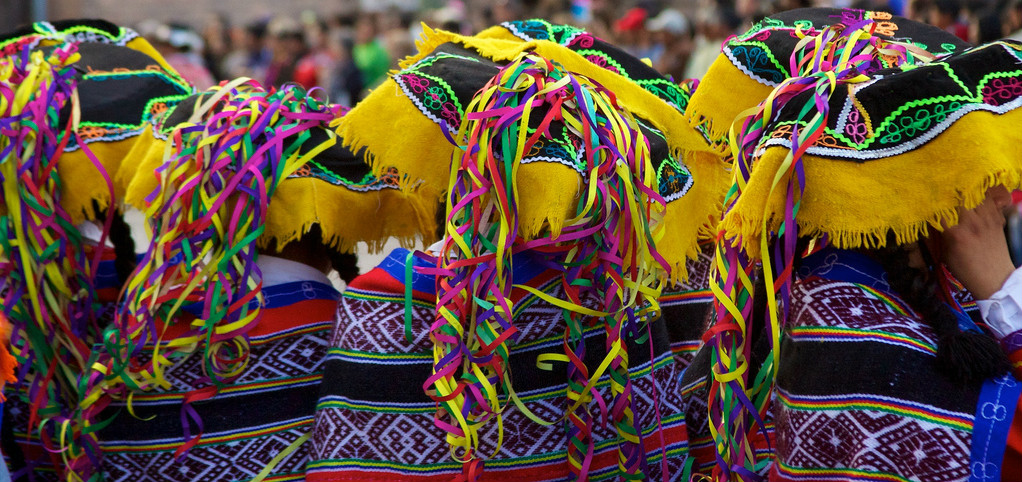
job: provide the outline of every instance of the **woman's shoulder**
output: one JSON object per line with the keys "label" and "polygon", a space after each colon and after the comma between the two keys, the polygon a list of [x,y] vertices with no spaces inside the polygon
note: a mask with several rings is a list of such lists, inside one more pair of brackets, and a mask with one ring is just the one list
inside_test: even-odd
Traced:
{"label": "woman's shoulder", "polygon": [[788,324],[795,336],[806,333],[831,333],[835,336],[854,337],[884,337],[903,340],[917,346],[926,346],[926,351],[935,351],[936,337],[931,327],[919,317],[903,299],[885,289],[848,281],[833,280],[818,276],[811,276],[797,280],[792,287],[791,319]]}

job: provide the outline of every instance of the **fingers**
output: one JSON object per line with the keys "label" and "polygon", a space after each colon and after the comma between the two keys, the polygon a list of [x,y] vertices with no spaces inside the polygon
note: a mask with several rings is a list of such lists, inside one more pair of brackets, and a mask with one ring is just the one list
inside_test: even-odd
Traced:
{"label": "fingers", "polygon": [[946,231],[953,236],[962,234],[981,235],[995,231],[1002,230],[1005,223],[1006,219],[1001,209],[993,199],[987,198],[984,202],[972,209],[958,208],[959,217],[958,222],[955,226],[945,227]]}

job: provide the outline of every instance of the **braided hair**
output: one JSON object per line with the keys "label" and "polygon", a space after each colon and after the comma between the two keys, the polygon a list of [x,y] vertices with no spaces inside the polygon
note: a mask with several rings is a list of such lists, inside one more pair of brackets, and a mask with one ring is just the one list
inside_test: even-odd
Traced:
{"label": "braided hair", "polygon": [[[889,286],[920,315],[933,329],[937,336],[937,357],[936,362],[938,370],[956,382],[963,384],[977,384],[1007,372],[1010,366],[1006,356],[993,338],[983,333],[959,330],[957,317],[952,310],[939,296],[938,278],[931,268],[921,269],[910,266],[907,251],[904,246],[896,246],[893,239],[888,239],[888,247],[877,249],[873,253],[887,273]],[[925,244],[920,242],[920,249],[926,250]]]}

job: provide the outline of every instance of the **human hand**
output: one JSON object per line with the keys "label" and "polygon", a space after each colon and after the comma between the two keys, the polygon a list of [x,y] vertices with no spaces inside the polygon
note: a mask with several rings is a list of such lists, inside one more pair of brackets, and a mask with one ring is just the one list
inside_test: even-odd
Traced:
{"label": "human hand", "polygon": [[941,235],[943,248],[943,262],[951,272],[973,295],[977,299],[988,299],[999,290],[1014,270],[1004,232],[1005,218],[1003,210],[1011,201],[1010,194],[1002,185],[988,189],[985,201],[973,209],[959,208],[959,221],[957,225],[946,228]]}

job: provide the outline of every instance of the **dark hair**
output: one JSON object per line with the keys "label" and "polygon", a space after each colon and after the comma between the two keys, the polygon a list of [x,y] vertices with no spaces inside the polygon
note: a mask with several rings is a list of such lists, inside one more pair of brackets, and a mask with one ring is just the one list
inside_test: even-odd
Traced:
{"label": "dark hair", "polygon": [[342,253],[328,245],[322,234],[322,229],[317,223],[310,227],[308,231],[297,240],[280,247],[276,240],[271,241],[266,248],[259,249],[260,253],[264,253],[279,256],[308,264],[322,261],[325,257],[329,262],[331,268],[337,272],[341,279],[348,283],[359,275],[358,256],[352,252]]}
{"label": "dark hair", "polygon": [[267,31],[267,21],[258,21],[248,24],[245,29],[245,30],[257,40],[262,40],[266,37]]}
{"label": "dark hair", "polygon": [[995,9],[989,9],[978,15],[976,20],[977,34],[977,43],[989,43],[997,40],[1003,37],[1001,13]]}
{"label": "dark hair", "polygon": [[940,13],[948,15],[955,19],[960,15],[961,9],[961,3],[956,0],[936,0],[933,5]]}
{"label": "dark hair", "polygon": [[[113,209],[111,226],[108,235],[108,240],[112,244],[115,256],[114,264],[119,283],[124,284],[133,272],[137,264],[136,247],[130,228],[126,222],[123,214],[117,211],[113,206],[107,209]],[[99,202],[93,201],[93,211],[97,216],[97,222],[102,223],[109,211],[100,207]]]}
{"label": "dark hair", "polygon": [[[959,330],[957,317],[949,306],[940,299],[937,279],[931,269],[919,269],[909,266],[909,260],[904,246],[895,246],[893,237],[887,241],[889,248],[876,249],[873,253],[887,273],[889,286],[922,317],[933,329],[937,336],[937,356],[936,362],[938,370],[956,382],[964,384],[977,384],[1008,371],[1010,364],[996,341],[988,334]],[[926,250],[925,244],[920,242],[920,249]]]}
{"label": "dark hair", "polygon": [[341,253],[334,250],[330,250],[329,255],[331,266],[338,274],[341,279],[348,285],[360,274],[358,266],[358,258],[356,254],[352,253]]}
{"label": "dark hair", "polygon": [[130,228],[124,218],[123,214],[114,212],[109,234],[109,238],[113,246],[116,258],[114,263],[119,282],[122,284],[126,282],[136,267],[137,262],[135,248],[135,243],[132,237]]}
{"label": "dark hair", "polygon": [[435,216],[436,227],[435,230],[435,237],[434,241],[443,239],[446,233],[446,202],[441,200],[437,204]]}

